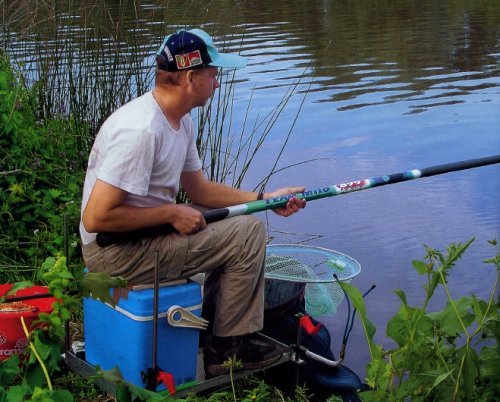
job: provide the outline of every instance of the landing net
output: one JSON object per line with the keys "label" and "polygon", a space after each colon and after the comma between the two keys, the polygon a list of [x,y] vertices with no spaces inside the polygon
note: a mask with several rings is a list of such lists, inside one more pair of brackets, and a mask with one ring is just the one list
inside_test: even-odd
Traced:
{"label": "landing net", "polygon": [[266,279],[290,282],[306,283],[305,299],[307,312],[312,316],[320,316],[336,313],[338,305],[342,302],[344,295],[334,276],[336,273],[338,280],[348,282],[360,273],[361,267],[357,261],[347,255],[331,250],[319,247],[299,245],[268,245],[266,249],[265,272]]}

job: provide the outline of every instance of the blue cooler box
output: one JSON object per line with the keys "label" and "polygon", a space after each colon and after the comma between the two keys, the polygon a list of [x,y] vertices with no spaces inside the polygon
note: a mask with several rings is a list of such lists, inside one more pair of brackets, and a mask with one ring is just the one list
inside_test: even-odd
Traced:
{"label": "blue cooler box", "polygon": [[[93,365],[99,365],[102,369],[107,370],[118,367],[126,381],[141,387],[145,386],[141,373],[152,367],[153,341],[153,309],[154,289],[128,291],[125,298],[120,298],[115,307],[89,298],[84,298],[84,328],[86,361]],[[167,310],[174,305],[182,307],[200,317],[202,301],[200,284],[193,282],[183,284],[159,288],[158,313],[157,364],[160,369],[173,375],[176,386],[196,380],[196,373],[199,330],[191,328],[172,327],[167,321]],[[166,389],[162,383],[157,390]]]}

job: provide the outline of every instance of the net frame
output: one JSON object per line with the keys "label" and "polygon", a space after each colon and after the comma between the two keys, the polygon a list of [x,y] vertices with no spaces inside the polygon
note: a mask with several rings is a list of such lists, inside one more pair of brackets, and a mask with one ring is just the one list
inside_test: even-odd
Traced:
{"label": "net frame", "polygon": [[[361,266],[357,260],[345,254],[326,248],[315,246],[288,244],[271,244],[266,246],[265,278],[270,279],[293,282],[314,283],[328,283],[337,282],[333,275],[335,273],[340,281],[349,281],[361,272]],[[276,263],[283,264],[294,264],[295,269],[302,269],[309,274],[304,277],[296,277],[280,275],[281,267],[275,268]],[[295,256],[303,257],[307,253],[316,257],[323,256],[328,256],[332,257],[322,260],[316,259],[312,264],[303,261]],[[275,256],[276,262],[270,261],[271,256]],[[344,263],[343,268],[339,262]],[[329,261],[329,265],[325,266]],[[282,257],[282,260],[277,259]]]}
{"label": "net frame", "polygon": [[[285,244],[272,244],[266,246],[265,271],[265,279],[281,282],[293,282],[305,284],[305,308],[307,313],[315,317],[327,315],[336,313],[338,305],[344,300],[344,294],[338,282],[342,281],[348,283],[361,272],[361,266],[357,260],[343,253],[322,247],[305,245]],[[295,275],[283,275],[283,271],[295,271]]]}

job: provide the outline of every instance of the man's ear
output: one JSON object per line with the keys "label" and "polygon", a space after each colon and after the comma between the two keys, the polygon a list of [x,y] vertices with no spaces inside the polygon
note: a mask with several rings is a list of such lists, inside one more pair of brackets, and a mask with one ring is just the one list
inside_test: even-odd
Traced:
{"label": "man's ear", "polygon": [[194,70],[190,69],[192,70],[188,70],[185,75],[186,83],[191,84],[193,84],[194,80],[195,74]]}

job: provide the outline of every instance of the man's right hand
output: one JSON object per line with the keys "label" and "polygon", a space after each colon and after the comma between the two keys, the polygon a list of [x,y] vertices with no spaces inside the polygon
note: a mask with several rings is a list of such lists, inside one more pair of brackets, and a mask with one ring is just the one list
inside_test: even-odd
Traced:
{"label": "man's right hand", "polygon": [[183,205],[176,205],[175,216],[172,222],[172,226],[181,234],[187,235],[192,234],[204,229],[207,225],[205,220],[201,212],[189,206]]}

